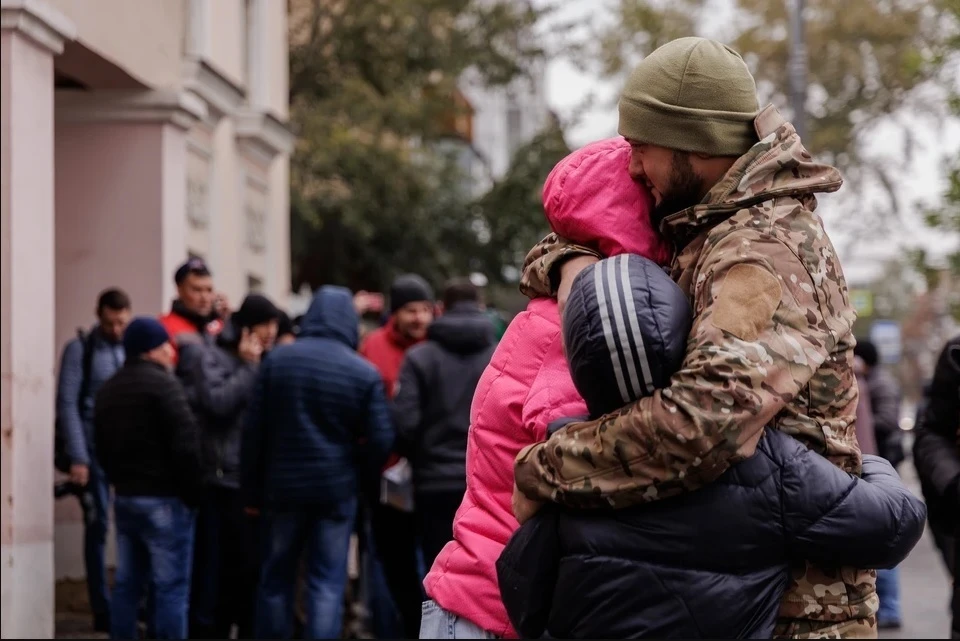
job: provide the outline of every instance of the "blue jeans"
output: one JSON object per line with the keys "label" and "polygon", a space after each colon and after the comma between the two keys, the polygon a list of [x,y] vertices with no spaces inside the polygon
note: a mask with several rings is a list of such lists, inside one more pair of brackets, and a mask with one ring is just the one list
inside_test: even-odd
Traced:
{"label": "blue jeans", "polygon": [[94,616],[109,616],[109,600],[105,561],[105,551],[108,528],[110,494],[108,482],[102,468],[92,456],[89,465],[89,480],[86,489],[87,498],[80,497],[84,520],[84,559],[89,602]]}
{"label": "blue jeans", "polygon": [[299,559],[305,547],[307,553],[306,608],[308,614],[303,636],[309,639],[333,639],[341,637],[344,595],[346,585],[350,536],[353,530],[357,501],[351,499],[339,504],[310,510],[265,512],[262,518],[263,553],[256,607],[255,637],[259,639],[284,639],[292,636],[295,592]]}
{"label": "blue jeans", "polygon": [[115,503],[118,560],[111,618],[111,637],[118,639],[138,639],[137,620],[138,611],[145,588],[149,585],[151,599],[148,613],[149,627],[157,639],[187,639],[187,625],[195,515],[180,499],[174,497],[116,496]]}
{"label": "blue jeans", "polygon": [[421,620],[420,639],[495,639],[500,638],[495,635],[482,629],[470,621],[441,608],[438,604],[431,600],[423,603]]}
{"label": "blue jeans", "polygon": [[900,596],[899,567],[891,569],[877,571],[877,591],[880,602],[879,609],[877,614],[878,622],[902,622]]}

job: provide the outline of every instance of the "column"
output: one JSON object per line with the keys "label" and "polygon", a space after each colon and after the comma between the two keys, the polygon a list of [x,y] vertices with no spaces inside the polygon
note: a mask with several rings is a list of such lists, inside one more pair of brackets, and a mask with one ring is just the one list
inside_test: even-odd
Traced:
{"label": "column", "polygon": [[73,335],[76,327],[89,322],[98,291],[116,285],[129,293],[136,313],[154,315],[166,310],[174,296],[173,272],[186,257],[187,207],[186,131],[207,113],[204,102],[190,92],[164,91],[106,91],[84,92],[65,91],[56,93],[56,184],[57,338],[59,343]]}
{"label": "column", "polygon": [[2,152],[2,224],[0,228],[0,359],[2,363],[0,482],[2,489],[0,551],[0,637],[5,638],[52,638],[54,633],[54,602],[52,465],[54,408],[54,229],[54,57],[63,51],[64,42],[75,37],[74,26],[69,20],[40,0],[0,0],[0,63],[2,70],[0,133]]}

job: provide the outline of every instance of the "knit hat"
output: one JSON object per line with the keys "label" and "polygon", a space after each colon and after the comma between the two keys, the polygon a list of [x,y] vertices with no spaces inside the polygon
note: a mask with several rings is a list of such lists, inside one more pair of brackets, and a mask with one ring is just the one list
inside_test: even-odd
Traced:
{"label": "knit hat", "polygon": [[161,346],[170,340],[169,334],[163,325],[157,320],[151,317],[140,316],[131,321],[125,330],[123,337],[123,343],[126,359],[132,360]]}
{"label": "knit hat", "polygon": [[564,346],[574,384],[585,401],[592,417],[596,417],[613,411],[666,386],[670,378],[681,366],[693,316],[686,296],[675,282],[655,263],[639,255],[625,254],[598,262],[586,268],[575,278],[562,319]]}
{"label": "knit hat", "polygon": [[280,319],[280,311],[267,297],[257,294],[250,294],[243,301],[239,309],[231,315],[234,324],[239,328],[247,328],[274,320]]}
{"label": "knit hat", "polygon": [[390,289],[390,313],[392,314],[407,304],[415,302],[434,302],[434,294],[432,289],[425,279],[416,274],[408,274],[397,277]]}
{"label": "knit hat", "polygon": [[629,140],[683,151],[701,153],[713,156],[741,156],[758,141],[753,122],[760,111],[754,79],[740,55],[722,43],[698,37],[686,37],[671,41],[652,52],[633,69],[619,100],[619,133]]}

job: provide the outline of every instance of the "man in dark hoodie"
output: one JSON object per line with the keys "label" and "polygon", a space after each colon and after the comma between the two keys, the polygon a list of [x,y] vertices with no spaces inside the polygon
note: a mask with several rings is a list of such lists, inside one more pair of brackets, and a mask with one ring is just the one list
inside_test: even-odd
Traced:
{"label": "man in dark hoodie", "polygon": [[244,426],[241,454],[241,488],[247,508],[261,512],[264,557],[262,561],[256,608],[255,637],[261,639],[290,638],[293,627],[294,591],[300,554],[307,550],[307,638],[336,638],[340,636],[349,544],[358,503],[358,476],[380,468],[394,444],[394,433],[381,377],[376,368],[357,354],[358,319],[349,290],[326,285],[317,292],[304,319],[296,342],[275,348],[262,363]]}
{"label": "man in dark hoodie", "polygon": [[495,349],[494,324],[481,308],[479,290],[466,279],[448,283],[443,296],[443,315],[429,326],[426,342],[411,348],[407,353],[401,368],[394,401],[394,420],[397,430],[399,452],[409,459],[412,466],[420,542],[426,567],[430,567],[444,545],[452,539],[452,524],[466,489],[466,450],[472,400],[479,380]]}
{"label": "man in dark hoodie", "polygon": [[[905,488],[890,465],[878,457],[864,456],[863,479],[847,474],[785,433],[766,429],[754,456],[735,466],[704,489],[644,506],[619,510],[577,510],[550,505],[514,535],[497,563],[502,597],[512,622],[522,637],[585,638],[771,638],[790,562],[807,559],[829,563],[850,563],[860,567],[889,567],[904,559],[923,533],[925,506]],[[573,380],[594,418],[665,386],[683,359],[691,312],[683,292],[657,265],[640,256],[626,255],[596,263],[576,277],[563,318],[563,340]],[[551,432],[576,419],[569,419],[550,426]]]}
{"label": "man in dark hoodie", "polygon": [[192,347],[182,352],[180,363],[181,376],[200,422],[207,481],[207,489],[198,513],[191,604],[191,638],[229,638],[233,623],[238,624],[240,638],[251,638],[252,632],[255,583],[245,561],[256,547],[252,545],[252,524],[248,523],[240,493],[240,452],[242,421],[253,391],[261,355],[272,348],[277,335],[280,310],[263,295],[251,294],[246,297],[238,310],[232,315],[213,345]]}

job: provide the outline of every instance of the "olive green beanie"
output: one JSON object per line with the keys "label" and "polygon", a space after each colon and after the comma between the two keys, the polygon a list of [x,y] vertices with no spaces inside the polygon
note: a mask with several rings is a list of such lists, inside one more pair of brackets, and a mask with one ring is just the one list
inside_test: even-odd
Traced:
{"label": "olive green beanie", "polygon": [[630,140],[685,151],[717,156],[741,156],[758,141],[753,122],[759,111],[759,107],[754,79],[740,55],[721,43],[704,38],[686,37],[674,40],[658,48],[638,64],[628,79],[619,102],[619,134]]}

